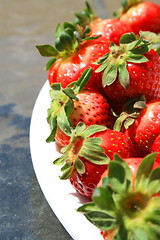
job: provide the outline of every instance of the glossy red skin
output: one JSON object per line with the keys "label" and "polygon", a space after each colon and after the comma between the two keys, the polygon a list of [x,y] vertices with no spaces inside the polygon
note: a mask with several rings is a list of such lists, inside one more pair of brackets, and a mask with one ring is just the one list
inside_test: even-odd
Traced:
{"label": "glossy red skin", "polygon": [[147,103],[146,108],[143,110],[142,111],[139,117],[135,121],[133,125],[125,132],[125,135],[128,135],[132,140],[135,145],[136,148],[139,152],[139,156],[141,156],[143,157],[150,152],[150,148],[153,144],[153,143],[156,138],[160,133],[160,100],[158,101],[154,100],[156,101],[151,101]]}
{"label": "glossy red skin", "polygon": [[150,149],[151,154],[153,152],[157,152],[156,162],[159,164],[160,167],[160,135],[158,136],[157,136],[153,144]]}
{"label": "glossy red skin", "polygon": [[[107,129],[107,130],[97,133],[94,134],[90,137],[98,137],[102,138],[102,143],[101,145],[105,150],[106,155],[113,161],[114,153],[118,153],[121,157],[125,157],[125,158],[133,156],[136,154],[133,148],[133,146],[130,140],[123,135],[123,133],[114,131],[115,130]],[[71,183],[78,192],[83,195],[89,198],[91,198],[93,192],[95,188],[100,180],[101,176],[106,169],[108,165],[100,165],[94,164],[82,158],[81,160],[84,162],[86,168],[86,172],[85,173],[81,175],[79,174],[75,171],[73,175],[71,176],[70,181]]]}
{"label": "glossy red skin", "polygon": [[124,34],[132,31],[131,27],[127,24],[119,20],[114,18],[109,18],[111,19],[106,19],[104,20],[98,19],[94,22],[91,23],[90,26],[92,33],[93,36],[96,35],[102,34],[107,39],[111,42],[114,42],[117,46],[119,43],[119,41],[122,35]]}
{"label": "glossy red skin", "polygon": [[[108,127],[112,127],[114,123],[114,118],[112,114],[111,116],[111,111],[108,104],[107,100],[98,92],[92,89],[85,89],[75,96],[77,96],[79,100],[77,101],[74,100],[74,109],[73,113],[69,116],[69,118],[72,123],[74,127],[80,122],[83,122],[87,126],[95,124],[104,125]],[[70,138],[64,133],[59,129],[58,130],[55,137],[56,140],[62,147],[67,145],[69,142]]]}
{"label": "glossy red skin", "polygon": [[97,70],[98,65],[94,64],[97,60],[98,58],[102,56],[109,51],[109,43],[110,42],[106,41],[106,38],[101,36],[100,38],[92,40],[85,41],[81,43],[79,50],[73,54],[71,56],[64,59],[61,58],[55,62],[53,66],[50,69],[48,73],[48,79],[50,84],[52,84],[56,82],[61,83],[63,88],[65,88],[68,84],[77,80],[81,75],[84,70],[88,68],[92,68],[93,69],[93,73],[86,87],[88,87],[101,91],[102,87],[102,83],[101,79],[102,73],[95,73],[96,68]]}
{"label": "glossy red skin", "polygon": [[107,97],[116,104],[117,101],[123,103],[124,103],[129,99],[136,97],[139,97],[143,95],[145,96],[147,101],[149,101],[155,99],[160,99],[160,58],[157,53],[153,50],[152,50],[145,54],[144,55],[150,60],[144,63],[131,63],[127,62],[127,67],[130,77],[130,84],[127,90],[120,85],[118,77],[117,78],[115,82],[109,86],[106,86],[104,89]]}
{"label": "glossy red skin", "polygon": [[132,30],[135,34],[138,34],[140,30],[145,31],[149,31],[153,32],[158,33],[160,32],[160,6],[152,2],[143,1],[143,2],[131,7],[129,10],[120,17],[120,20],[131,26]]}
{"label": "glossy red skin", "polygon": [[102,77],[102,73],[95,73],[95,70],[100,66],[95,63],[98,59],[109,51],[110,41],[114,41],[117,45],[122,34],[132,31],[130,27],[124,23],[123,23],[116,19],[111,19],[103,20],[99,18],[94,21],[90,23],[91,35],[89,37],[102,35],[97,39],[85,41],[81,43],[78,50],[69,57],[67,57],[64,59],[61,58],[55,62],[53,66],[50,69],[48,73],[48,79],[50,84],[56,82],[60,82],[64,88],[70,83],[77,80],[81,75],[83,71],[87,68],[93,68],[93,73],[91,77],[87,86],[97,90],[103,92],[101,77]]}

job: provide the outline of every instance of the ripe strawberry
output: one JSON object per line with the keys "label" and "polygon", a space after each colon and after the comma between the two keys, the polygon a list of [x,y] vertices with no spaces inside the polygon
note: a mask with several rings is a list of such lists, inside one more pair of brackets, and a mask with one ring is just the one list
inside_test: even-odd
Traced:
{"label": "ripe strawberry", "polygon": [[95,16],[88,3],[86,8],[80,13],[76,14],[76,20],[74,24],[68,23],[64,23],[64,28],[58,25],[56,33],[57,38],[55,43],[55,47],[50,45],[46,45],[36,46],[42,56],[52,57],[47,64],[45,69],[49,70],[48,72],[48,79],[50,84],[57,82],[62,84],[64,88],[70,83],[76,81],[81,75],[84,70],[88,68],[93,68],[93,73],[87,86],[96,89],[101,92],[103,92],[102,84],[101,80],[102,74],[94,72],[98,66],[94,64],[100,56],[102,56],[109,51],[109,47],[110,41],[117,43],[121,35],[127,32],[131,31],[130,27],[116,19],[103,20]]}
{"label": "ripe strawberry", "polygon": [[[87,128],[83,123],[79,123],[76,128],[73,132],[69,145],[65,147],[62,157],[55,162],[60,164],[65,163],[65,167],[61,168],[64,172],[62,176],[62,179],[70,178],[71,183],[78,192],[90,198],[92,194],[94,189],[99,181],[102,174],[106,169],[109,159],[113,159],[114,153],[119,153],[123,157],[129,157],[135,155],[133,147],[130,139],[124,137],[123,133],[108,129],[103,126],[97,125],[93,125]],[[98,132],[97,129],[101,129]]]}
{"label": "ripe strawberry", "polygon": [[139,116],[134,122],[128,129],[125,134],[127,134],[132,140],[135,144],[137,151],[139,151],[140,156],[144,156],[148,153],[150,152],[150,148],[153,144],[153,143],[156,138],[160,133],[160,100],[155,100],[147,103],[146,102],[146,107],[142,110]]}
{"label": "ripe strawberry", "polygon": [[157,53],[157,52],[151,49],[151,44],[141,38],[136,39],[135,35],[132,33],[122,35],[120,42],[120,47],[111,43],[110,52],[105,55],[98,60],[98,64],[102,64],[95,72],[103,72],[102,83],[106,94],[109,100],[115,104],[118,102],[123,104],[129,99],[136,97],[145,96],[146,100],[159,99],[160,97],[160,58]]}
{"label": "ripe strawberry", "polygon": [[101,56],[105,54],[104,53],[109,51],[108,48],[109,45],[105,38],[101,36],[97,39],[90,40],[86,41],[84,41],[80,44],[78,49],[75,49],[75,52],[70,54],[68,50],[68,58],[65,54],[64,57],[61,57],[57,59],[57,60],[49,70],[48,75],[48,79],[51,85],[52,84],[56,82],[61,83],[63,88],[64,88],[70,83],[75,81],[81,76],[82,72],[86,69],[91,68],[94,70],[91,78],[87,86],[91,88],[96,89],[101,92],[103,92],[102,87],[101,78],[102,74],[100,73],[95,73],[95,69],[96,70],[98,66],[93,63]]}
{"label": "ripe strawberry", "polygon": [[115,159],[109,163],[107,176],[102,178],[102,186],[96,188],[92,196],[92,202],[86,203],[77,210],[83,213],[89,221],[101,230],[101,233],[105,240],[122,239],[132,239],[137,240],[141,239],[156,240],[160,238],[159,224],[160,212],[159,214],[160,200],[160,167],[154,164],[155,154],[150,154],[143,159],[139,158],[124,159],[124,161],[117,155],[115,155]]}
{"label": "ripe strawberry", "polygon": [[92,73],[92,69],[87,69],[89,70],[85,70],[80,79],[76,82],[75,82],[73,86],[68,86],[67,88],[63,89],[60,84],[56,83],[52,85],[52,90],[50,91],[51,101],[51,106],[48,112],[48,123],[50,124],[51,132],[50,136],[47,140],[48,142],[56,140],[61,146],[66,146],[69,142],[71,131],[77,124],[79,122],[84,122],[87,126],[90,125],[97,124],[101,125],[105,125],[109,127],[113,126],[113,118],[106,99],[98,92],[92,89],[86,89],[85,86],[89,80]]}
{"label": "ripe strawberry", "polygon": [[132,0],[134,1],[126,0],[128,1],[123,1],[123,5],[120,9],[118,15],[119,15],[119,19],[127,24],[132,28],[132,32],[133,32],[136,34],[138,34],[140,30],[145,31],[149,31],[157,33],[160,32],[160,6],[152,2],[139,0]]}
{"label": "ripe strawberry", "polygon": [[153,152],[157,152],[158,153],[156,157],[156,161],[160,166],[160,135],[158,135],[154,141],[153,145],[151,146],[150,150],[151,154]]}

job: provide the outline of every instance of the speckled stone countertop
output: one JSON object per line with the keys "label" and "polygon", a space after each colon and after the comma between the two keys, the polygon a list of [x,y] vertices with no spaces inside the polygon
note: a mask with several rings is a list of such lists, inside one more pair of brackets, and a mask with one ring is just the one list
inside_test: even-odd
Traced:
{"label": "speckled stone countertop", "polygon": [[[36,44],[52,43],[56,26],[58,22],[69,21],[73,19],[73,12],[78,12],[85,7],[85,1],[79,0],[61,0],[57,1],[53,0],[1,0],[0,13],[0,95],[0,240],[68,240],[72,239],[56,217],[47,202],[38,184],[32,164],[29,142],[29,130],[32,111],[34,104],[39,92],[47,78],[47,73],[43,70],[46,60],[39,55],[35,47]],[[119,5],[119,1],[91,0],[90,2],[98,15],[102,17],[110,17],[112,12]]]}

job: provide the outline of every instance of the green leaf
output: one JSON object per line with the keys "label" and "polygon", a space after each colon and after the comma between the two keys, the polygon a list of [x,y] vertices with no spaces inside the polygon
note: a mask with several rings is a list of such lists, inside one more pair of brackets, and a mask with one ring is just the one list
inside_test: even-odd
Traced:
{"label": "green leaf", "polygon": [[116,120],[114,126],[114,130],[117,131],[121,131],[123,125],[126,120],[127,116],[128,118],[127,114],[121,114]]}
{"label": "green leaf", "polygon": [[104,131],[108,128],[107,127],[102,125],[92,125],[87,128],[86,129],[83,133],[83,137],[86,138],[94,134],[95,133],[99,132]]}
{"label": "green leaf", "polygon": [[55,34],[56,38],[58,38],[63,31],[63,28],[59,22],[57,25],[57,26]]}
{"label": "green leaf", "polygon": [[[60,83],[53,83],[51,86],[51,88],[55,91],[61,91],[62,87]],[[54,93],[53,94],[54,96]]]}
{"label": "green leaf", "polygon": [[60,36],[56,39],[55,45],[57,50],[61,52],[65,51],[63,50],[67,50],[71,48],[72,48],[72,43],[73,45],[72,39],[69,34],[66,33],[68,32],[63,31]]}
{"label": "green leaf", "polygon": [[151,44],[149,43],[144,43],[146,44],[141,44],[141,45],[131,50],[132,53],[135,54],[142,54],[147,53],[150,49],[151,51]]}
{"label": "green leaf", "polygon": [[[123,223],[119,226],[119,228],[117,234],[114,239],[115,240],[123,240],[121,239],[125,240],[129,240],[130,238],[128,236],[129,234],[126,228]],[[133,237],[132,235],[131,237]]]}
{"label": "green leaf", "polygon": [[132,50],[138,46],[142,43],[142,38],[139,38],[139,39],[130,43],[126,45],[126,49],[127,51],[131,51]]}
{"label": "green leaf", "polygon": [[58,52],[53,46],[49,45],[37,45],[36,47],[41,55],[47,57],[54,57],[52,56],[57,57],[58,57]]}
{"label": "green leaf", "polygon": [[56,61],[57,59],[58,58],[54,57],[50,59],[47,63],[45,67],[45,70],[49,70],[53,65]]}
{"label": "green leaf", "polygon": [[146,231],[145,227],[144,229],[140,227],[137,227],[133,229],[134,239],[137,240],[148,240],[155,239],[155,235],[154,237],[151,233],[151,235],[148,234],[152,232]]}
{"label": "green leaf", "polygon": [[[106,59],[107,60],[110,53],[109,51],[108,53],[107,53],[98,59],[97,63],[94,64],[100,64],[105,63]],[[97,72],[99,72],[98,68],[96,71]],[[108,65],[108,64],[107,63],[107,65]]]}
{"label": "green leaf", "polygon": [[124,62],[124,63],[120,65],[118,69],[119,73],[119,79],[121,86],[122,86],[126,89],[128,89],[128,88],[130,84],[130,77],[126,66],[126,62]]}
{"label": "green leaf", "polygon": [[125,190],[126,188],[126,175],[125,170],[121,164],[117,162],[113,161],[112,160],[109,164],[109,171],[108,173],[109,181],[111,188],[114,192],[119,193]]}
{"label": "green leaf", "polygon": [[83,42],[84,41],[88,40],[86,41],[90,40],[94,40],[97,39],[101,37],[101,35],[97,35],[99,36],[95,36],[83,38]]}
{"label": "green leaf", "polygon": [[[64,153],[66,154],[63,154],[58,158],[53,161],[53,164],[57,165],[61,165],[65,163],[68,159],[68,154]],[[68,164],[67,167],[68,169]]]}
{"label": "green leaf", "polygon": [[142,96],[142,100],[136,101],[134,105],[134,108],[137,108],[141,110],[142,109],[143,110],[146,106],[146,101],[144,96]]}
{"label": "green leaf", "polygon": [[86,126],[83,122],[79,122],[76,127],[75,132],[76,135],[79,136],[82,134],[86,127]]}
{"label": "green leaf", "polygon": [[113,64],[109,64],[104,71],[102,78],[102,81],[103,87],[110,86],[116,79],[118,71],[118,69],[117,65]]}
{"label": "green leaf", "polygon": [[107,188],[109,184],[109,180],[108,177],[103,177],[102,180],[102,187]]}
{"label": "green leaf", "polygon": [[97,227],[102,230],[107,230],[112,229],[116,227],[116,222],[115,218],[114,218],[107,214],[103,212],[97,211],[93,212],[90,212],[86,214],[85,215],[88,220],[92,222],[92,224],[93,224]]}
{"label": "green leaf", "polygon": [[85,166],[83,162],[83,160],[82,162],[78,156],[75,160],[75,164],[74,162],[75,166],[75,167],[78,173],[80,174],[84,174],[85,172]]}
{"label": "green leaf", "polygon": [[85,69],[81,76],[75,83],[73,89],[75,93],[76,94],[77,94],[81,91],[82,91],[84,87],[85,87],[89,80],[93,72],[93,69],[91,68],[87,69]]}
{"label": "green leaf", "polygon": [[109,60],[107,60],[103,62],[95,71],[97,73],[102,72],[104,69],[105,71],[105,69],[109,63]]}
{"label": "green leaf", "polygon": [[118,162],[122,165],[125,170],[126,179],[130,182],[132,181],[132,176],[131,171],[129,166],[118,154],[114,154],[114,160]]}
{"label": "green leaf", "polygon": [[138,54],[130,53],[128,56],[127,61],[130,62],[137,63],[141,63],[149,61],[145,56]]}
{"label": "green leaf", "polygon": [[134,34],[135,33],[130,32],[130,33],[123,34],[120,39],[120,43],[123,44],[127,44],[132,42],[136,40],[136,38]]}
{"label": "green leaf", "polygon": [[72,166],[67,168],[60,177],[60,179],[64,180],[69,179],[72,175],[75,168],[73,164]]}
{"label": "green leaf", "polygon": [[97,211],[100,209],[95,205],[96,204],[92,202],[88,202],[84,204],[77,209],[78,213],[79,212],[85,213],[93,211]]}
{"label": "green leaf", "polygon": [[124,126],[126,130],[132,125],[133,125],[133,124],[135,121],[136,120],[130,117],[129,117],[125,120],[124,125]]}
{"label": "green leaf", "polygon": [[149,178],[148,186],[148,190],[150,194],[154,194],[160,191],[160,167],[159,167],[155,169],[154,169],[151,174]]}
{"label": "green leaf", "polygon": [[71,126],[67,116],[66,117],[66,113],[63,107],[60,112],[59,110],[59,114],[57,116],[57,123],[60,128],[66,135],[70,136],[71,134]]}
{"label": "green leaf", "polygon": [[151,153],[153,154],[149,154],[144,158],[139,167],[136,175],[136,185],[137,187],[140,186],[144,189],[145,187],[145,180],[148,180],[148,178],[152,171],[152,169],[156,155],[156,153]]}
{"label": "green leaf", "polygon": [[47,143],[53,142],[54,140],[57,128],[57,116],[55,116],[51,119],[50,124],[51,128],[51,132],[47,139],[46,140]]}
{"label": "green leaf", "polygon": [[88,144],[86,144],[87,140],[84,140],[84,141],[80,150],[79,153],[80,156],[83,157],[89,161],[95,164],[101,165],[104,164],[108,164],[109,160],[108,156],[104,153],[104,149],[100,146],[96,144],[93,142],[88,142]]}
{"label": "green leaf", "polygon": [[67,89],[63,89],[63,91],[69,98],[74,99],[77,101],[79,100],[76,96],[72,88],[65,88]]}
{"label": "green leaf", "polygon": [[[73,100],[69,98],[67,102],[66,102],[64,107],[66,114],[67,118],[70,114],[72,114],[74,110],[74,104]],[[68,118],[68,122],[70,122],[70,126],[73,127],[72,124]]]}
{"label": "green leaf", "polygon": [[97,187],[94,191],[92,196],[93,202],[100,208],[98,209],[105,210],[113,217],[114,216],[115,216],[114,210],[115,212],[115,207],[114,200],[113,200],[111,192],[109,188]]}
{"label": "green leaf", "polygon": [[69,22],[64,22],[63,27],[64,25],[64,29],[69,29],[73,31],[71,32],[77,31],[76,27],[71,23]]}

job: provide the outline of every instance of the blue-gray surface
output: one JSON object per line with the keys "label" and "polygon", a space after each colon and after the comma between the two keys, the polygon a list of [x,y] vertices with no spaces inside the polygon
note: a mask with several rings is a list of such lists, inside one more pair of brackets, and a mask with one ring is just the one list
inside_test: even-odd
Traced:
{"label": "blue-gray surface", "polygon": [[[69,21],[73,19],[73,12],[77,12],[85,6],[85,1],[79,0],[61,0],[57,1],[53,0],[1,0],[0,13],[0,109],[0,240],[70,240],[72,239],[60,223],[50,208],[40,188],[35,175],[31,160],[29,144],[29,129],[32,110],[38,94],[47,77],[47,73],[43,69],[46,59],[41,58],[36,50],[35,45],[47,43],[52,44],[54,31],[58,22]],[[105,10],[109,17],[112,11],[119,5],[119,1],[93,0],[89,1],[95,8],[97,13],[105,18]]]}

